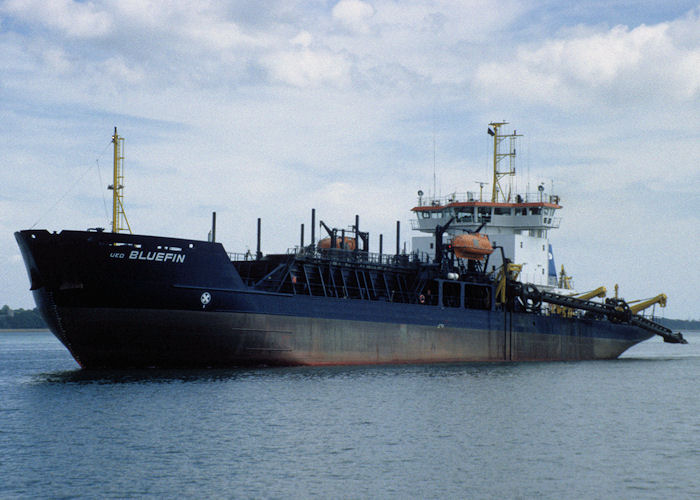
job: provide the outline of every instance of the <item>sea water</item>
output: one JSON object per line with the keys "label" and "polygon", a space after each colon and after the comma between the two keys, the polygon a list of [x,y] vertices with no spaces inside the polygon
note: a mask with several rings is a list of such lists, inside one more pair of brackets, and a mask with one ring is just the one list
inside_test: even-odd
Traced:
{"label": "sea water", "polygon": [[700,332],[687,332],[688,345],[672,345],[653,339],[633,348],[616,361],[378,366],[356,367],[199,370],[81,371],[68,353],[49,332],[0,333],[0,498],[309,498],[699,498],[700,489]]}

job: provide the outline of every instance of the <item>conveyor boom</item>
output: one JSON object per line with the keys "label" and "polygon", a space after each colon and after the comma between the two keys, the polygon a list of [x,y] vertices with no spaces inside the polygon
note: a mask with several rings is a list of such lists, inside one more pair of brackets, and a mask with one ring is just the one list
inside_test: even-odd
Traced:
{"label": "conveyor boom", "polygon": [[610,321],[618,323],[629,323],[660,336],[668,343],[688,344],[681,333],[673,331],[651,320],[632,313],[629,306],[624,300],[612,298],[606,299],[605,304],[540,290],[530,284],[523,285],[518,283],[514,283],[514,292],[526,303],[538,305],[542,302],[595,313],[607,317]]}

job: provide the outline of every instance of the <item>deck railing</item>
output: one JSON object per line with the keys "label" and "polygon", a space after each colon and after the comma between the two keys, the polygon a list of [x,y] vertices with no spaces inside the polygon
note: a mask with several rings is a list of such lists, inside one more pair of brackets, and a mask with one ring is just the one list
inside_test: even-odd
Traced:
{"label": "deck railing", "polygon": [[[436,197],[420,197],[418,200],[418,206],[426,207],[427,206],[445,206],[452,203],[471,202],[490,202],[491,198],[485,191],[481,197],[478,192],[456,192],[446,196]],[[523,193],[516,194],[508,203],[558,203],[561,198],[557,195],[552,195],[545,192],[535,191],[537,192]]]}
{"label": "deck railing", "polygon": [[[317,249],[310,246],[304,247],[297,246],[292,248],[287,249],[286,255],[293,255],[299,258],[329,260],[344,262],[361,262],[381,266],[393,266],[397,265],[408,266],[412,266],[418,263],[430,263],[430,256],[425,252],[405,254],[393,254],[366,252],[356,250],[334,249]],[[256,261],[255,253],[251,252],[242,253],[238,252],[228,252],[228,257],[232,262],[251,261]]]}

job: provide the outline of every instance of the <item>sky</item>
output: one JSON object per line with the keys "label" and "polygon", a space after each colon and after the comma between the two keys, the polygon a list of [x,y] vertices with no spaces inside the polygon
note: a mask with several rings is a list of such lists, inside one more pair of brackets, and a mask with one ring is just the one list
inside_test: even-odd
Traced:
{"label": "sky", "polygon": [[12,233],[29,227],[54,231],[110,226],[111,135],[115,126],[125,139],[125,210],[134,233],[206,239],[213,211],[217,211],[217,237],[231,253],[256,248],[256,218],[262,217],[262,251],[283,252],[299,243],[300,224],[305,223],[308,242],[311,208],[330,226],[348,227],[358,213],[362,229],[371,231],[370,244],[376,251],[380,232],[387,248],[394,248],[396,220],[402,223],[402,240],[410,241],[410,222],[419,189],[432,194],[478,191],[477,181],[491,180],[489,122],[504,120],[522,136],[517,166],[519,187],[543,183],[561,197],[561,227],[549,234],[557,264],[564,264],[579,291],[619,283],[621,295],[630,301],[665,293],[670,297],[663,316],[681,319],[700,319],[700,3],[696,1],[464,1],[312,0],[298,1],[0,0],[0,306],[34,308],[25,269]]}

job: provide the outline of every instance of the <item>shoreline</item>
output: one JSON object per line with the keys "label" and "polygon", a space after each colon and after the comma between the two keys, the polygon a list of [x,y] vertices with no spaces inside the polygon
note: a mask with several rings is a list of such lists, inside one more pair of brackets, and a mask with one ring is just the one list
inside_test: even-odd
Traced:
{"label": "shoreline", "polygon": [[12,328],[8,329],[0,329],[0,333],[10,333],[17,332],[15,333],[26,332],[49,332],[51,331],[47,328]]}

